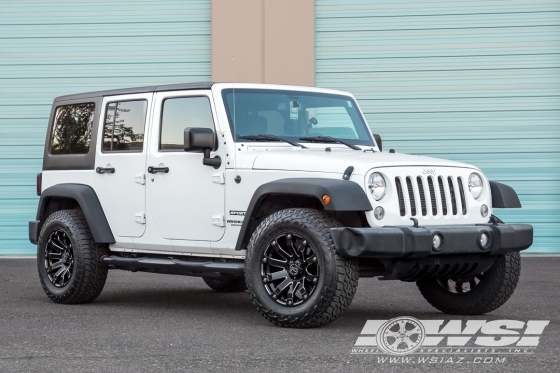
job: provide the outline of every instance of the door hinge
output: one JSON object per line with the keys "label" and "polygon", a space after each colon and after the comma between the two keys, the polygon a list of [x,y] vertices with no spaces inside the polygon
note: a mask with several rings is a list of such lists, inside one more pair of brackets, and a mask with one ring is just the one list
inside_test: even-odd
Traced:
{"label": "door hinge", "polygon": [[140,224],[146,224],[146,217],[145,212],[143,212],[135,214],[135,222],[139,223]]}
{"label": "door hinge", "polygon": [[143,185],[145,185],[146,181],[146,177],[145,173],[140,173],[135,175],[135,183]]}
{"label": "door hinge", "polygon": [[212,218],[212,224],[219,227],[225,227],[225,219],[224,215],[220,215],[222,214],[218,215],[214,215]]}
{"label": "door hinge", "polygon": [[217,172],[219,173],[214,173],[212,176],[212,180],[214,183],[221,184],[225,184],[225,174],[222,172]]}

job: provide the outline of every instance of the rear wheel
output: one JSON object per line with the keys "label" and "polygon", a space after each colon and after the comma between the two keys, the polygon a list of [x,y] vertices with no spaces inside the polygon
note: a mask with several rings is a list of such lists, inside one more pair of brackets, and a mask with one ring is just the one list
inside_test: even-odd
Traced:
{"label": "rear wheel", "polygon": [[449,314],[470,315],[478,315],[490,312],[502,306],[512,295],[518,282],[521,268],[520,257],[518,251],[497,257],[489,271],[465,278],[441,278],[425,282],[417,282],[420,292],[431,305],[441,311]]}
{"label": "rear wheel", "polygon": [[218,279],[203,277],[204,282],[213,290],[219,292],[241,292],[247,290],[246,284],[244,278],[232,279]]}
{"label": "rear wheel", "polygon": [[329,228],[340,226],[339,222],[323,212],[311,209],[294,209],[280,210],[268,216],[257,228],[253,234],[248,245],[246,260],[246,282],[254,305],[264,317],[278,326],[287,327],[317,327],[328,323],[338,318],[351,303],[357,288],[359,274],[357,264],[354,260],[341,257],[336,253]]}
{"label": "rear wheel", "polygon": [[43,288],[48,297],[54,302],[67,304],[91,302],[97,298],[103,289],[107,276],[108,269],[101,262],[101,256],[108,254],[108,248],[103,245],[96,244],[81,210],[75,209],[57,211],[51,214],[44,223],[39,236],[37,262],[39,277]]}

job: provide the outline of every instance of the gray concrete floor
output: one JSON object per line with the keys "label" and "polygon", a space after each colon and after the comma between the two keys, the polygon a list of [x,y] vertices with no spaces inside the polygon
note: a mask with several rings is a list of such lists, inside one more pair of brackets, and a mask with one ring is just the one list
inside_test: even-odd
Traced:
{"label": "gray concrete floor", "polygon": [[523,257],[521,282],[512,298],[501,308],[487,315],[471,318],[485,320],[511,319],[520,320],[551,320],[534,355],[508,356],[503,364],[423,364],[379,363],[376,355],[354,355],[350,352],[367,319],[387,319],[400,316],[411,316],[420,319],[469,319],[440,313],[424,301],[414,284],[362,278],[354,303],[338,321],[321,328],[304,330],[284,329],[273,326],[256,312],[245,293],[221,294],[209,290],[200,278],[110,271],[105,290],[95,302],[85,305],[64,306],[51,303],[41,289],[33,259],[0,259],[0,372],[217,372],[355,372],[390,371],[401,372],[424,371],[485,372],[558,372],[560,361],[560,257]]}

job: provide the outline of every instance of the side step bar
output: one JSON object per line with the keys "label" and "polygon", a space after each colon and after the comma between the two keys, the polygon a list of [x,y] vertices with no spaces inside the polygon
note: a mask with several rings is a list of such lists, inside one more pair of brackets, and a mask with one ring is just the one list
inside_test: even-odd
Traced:
{"label": "side step bar", "polygon": [[148,257],[136,258],[128,258],[112,255],[102,257],[102,262],[107,265],[110,269],[120,269],[135,272],[137,271],[180,275],[217,278],[242,278],[244,275],[244,263],[238,262],[191,261],[180,260],[173,258],[152,258]]}

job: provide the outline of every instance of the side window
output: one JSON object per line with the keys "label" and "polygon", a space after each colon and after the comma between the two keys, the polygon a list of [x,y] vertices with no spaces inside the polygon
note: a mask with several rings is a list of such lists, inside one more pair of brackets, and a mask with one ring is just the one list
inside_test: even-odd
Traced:
{"label": "side window", "polygon": [[62,106],[56,109],[50,146],[50,153],[54,155],[69,154],[87,154],[90,147],[91,134],[95,107],[95,103],[82,103]]}
{"label": "side window", "polygon": [[147,104],[147,100],[138,100],[136,101],[131,101],[115,102],[107,104],[107,109],[104,123],[103,136],[103,152],[120,151],[132,151],[141,152],[143,148]]}
{"label": "side window", "polygon": [[201,127],[214,129],[214,124],[209,99],[206,97],[184,97],[180,98],[174,98],[166,99],[163,103],[163,112],[161,121],[159,150],[183,150],[184,138],[184,129],[188,127]]}

